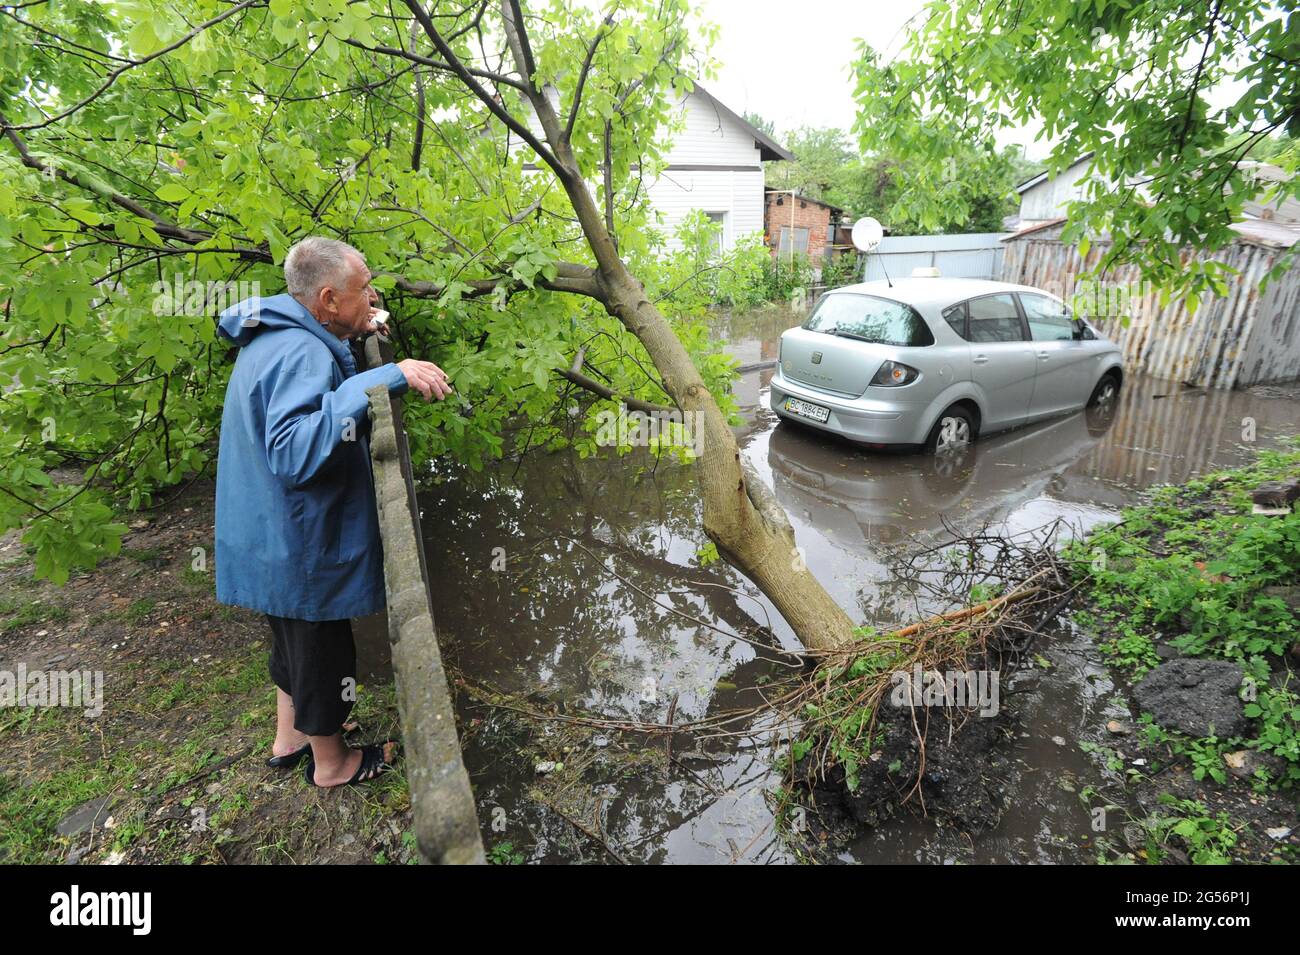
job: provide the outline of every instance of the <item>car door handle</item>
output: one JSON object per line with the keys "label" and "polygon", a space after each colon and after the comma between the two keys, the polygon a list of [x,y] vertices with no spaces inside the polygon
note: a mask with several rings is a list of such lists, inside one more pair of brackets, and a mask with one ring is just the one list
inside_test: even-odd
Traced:
{"label": "car door handle", "polygon": [[1048,360],[1050,357],[1050,353],[1046,351],[1037,351],[1037,357],[1041,360]]}
{"label": "car door handle", "polygon": [[989,359],[986,355],[977,355],[972,359],[972,363],[977,364],[982,364],[987,363]]}

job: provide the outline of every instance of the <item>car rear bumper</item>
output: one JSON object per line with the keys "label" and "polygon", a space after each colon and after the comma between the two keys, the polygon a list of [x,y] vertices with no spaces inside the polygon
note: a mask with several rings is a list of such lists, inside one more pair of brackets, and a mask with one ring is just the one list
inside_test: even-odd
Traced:
{"label": "car rear bumper", "polygon": [[[771,383],[770,407],[779,417],[856,441],[875,444],[919,444],[925,441],[928,423],[922,418],[929,403],[865,398],[846,399],[792,382],[782,376],[778,370]],[[789,396],[829,409],[828,420],[823,423],[786,411],[784,405]]]}

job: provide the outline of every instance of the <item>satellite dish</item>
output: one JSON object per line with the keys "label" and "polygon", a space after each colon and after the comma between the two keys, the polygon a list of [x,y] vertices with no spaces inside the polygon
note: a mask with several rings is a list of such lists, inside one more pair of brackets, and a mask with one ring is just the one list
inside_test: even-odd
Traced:
{"label": "satellite dish", "polygon": [[879,221],[871,217],[865,217],[857,221],[852,227],[851,238],[855,247],[861,251],[866,252],[872,251],[880,244],[884,235],[883,228]]}

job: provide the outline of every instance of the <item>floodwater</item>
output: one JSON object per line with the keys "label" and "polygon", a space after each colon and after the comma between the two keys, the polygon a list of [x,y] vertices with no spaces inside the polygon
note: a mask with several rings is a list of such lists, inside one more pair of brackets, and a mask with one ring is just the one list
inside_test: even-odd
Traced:
{"label": "floodwater", "polygon": [[[765,646],[798,647],[795,638],[757,590],[723,562],[700,566],[699,551],[706,544],[691,468],[637,454],[582,459],[562,453],[535,453],[482,474],[441,471],[420,496],[435,615],[445,656],[469,681],[604,718],[662,722],[673,699],[678,723],[755,701],[763,684],[789,671]],[[1112,519],[1145,488],[1244,462],[1252,450],[1300,431],[1300,389],[1285,386],[1242,392],[1190,392],[1174,383],[1130,377],[1111,416],[1085,412],[978,441],[959,462],[864,450],[778,421],[764,406],[779,333],[802,317],[781,309],[719,318],[718,330],[747,369],[736,391],[747,423],[736,430],[743,453],[772,487],[789,515],[809,566],[852,617],[880,626],[908,623],[929,609],[891,577],[891,560],[945,534],[945,524],[968,531],[993,523],[1015,533],[1062,518],[1078,530]],[[1089,641],[1062,622],[1037,647],[1048,663],[1019,680],[1011,805],[995,829],[973,839],[924,819],[898,818],[864,835],[840,855],[844,862],[1091,862],[1091,818],[1077,792],[1106,782],[1106,770],[1077,746],[1080,739],[1100,740],[1108,718],[1126,716]],[[603,837],[620,858],[635,862],[774,863],[797,861],[776,830],[768,791],[777,785],[771,746],[739,737],[702,747],[678,736],[674,751],[691,770],[607,774],[596,786]],[[570,861],[579,843],[588,859],[603,858],[591,842],[528,798],[535,768],[520,759],[513,740],[492,734],[493,711],[459,694],[461,718],[488,721],[473,732],[465,753],[488,847],[507,841],[529,861]],[[612,752],[636,744],[612,733],[591,743]]]}

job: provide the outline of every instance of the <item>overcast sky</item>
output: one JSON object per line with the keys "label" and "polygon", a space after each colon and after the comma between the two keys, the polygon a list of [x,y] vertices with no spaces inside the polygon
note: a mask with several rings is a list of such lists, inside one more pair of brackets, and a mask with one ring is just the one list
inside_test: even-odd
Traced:
{"label": "overcast sky", "polygon": [[[801,125],[850,129],[856,112],[848,66],[853,61],[857,37],[865,40],[888,58],[899,53],[907,23],[926,6],[922,0],[693,0],[698,15],[719,25],[720,36],[711,53],[720,64],[718,79],[707,84],[709,90],[736,113],[756,112],[776,124],[779,143],[787,131]],[[1015,144],[1023,146],[1029,159],[1044,159],[1053,144],[1035,138],[1042,126],[1035,124],[1027,128],[1000,132],[995,138],[999,145]],[[1220,108],[1237,99],[1246,85],[1230,81],[1210,92],[1211,103]]]}
{"label": "overcast sky", "polygon": [[898,49],[905,23],[925,6],[922,0],[858,0],[854,3],[843,0],[693,0],[697,15],[720,26],[720,36],[711,53],[721,64],[719,79],[710,83],[710,90],[736,112],[754,111],[774,121],[781,132],[800,125],[849,127],[855,113],[849,67],[854,58],[855,38],[864,38],[879,51],[893,53]]}
{"label": "overcast sky", "polygon": [[[718,79],[706,84],[710,91],[737,113],[755,112],[776,123],[779,142],[782,134],[801,125],[850,129],[856,112],[849,69],[854,57],[858,37],[889,57],[899,51],[907,22],[924,8],[924,0],[783,0],[693,0],[697,15],[720,26],[720,36],[711,53],[720,64]],[[1006,141],[1029,142],[1030,136],[1016,135]],[[1030,155],[1046,154],[1046,147],[1040,145]]]}

